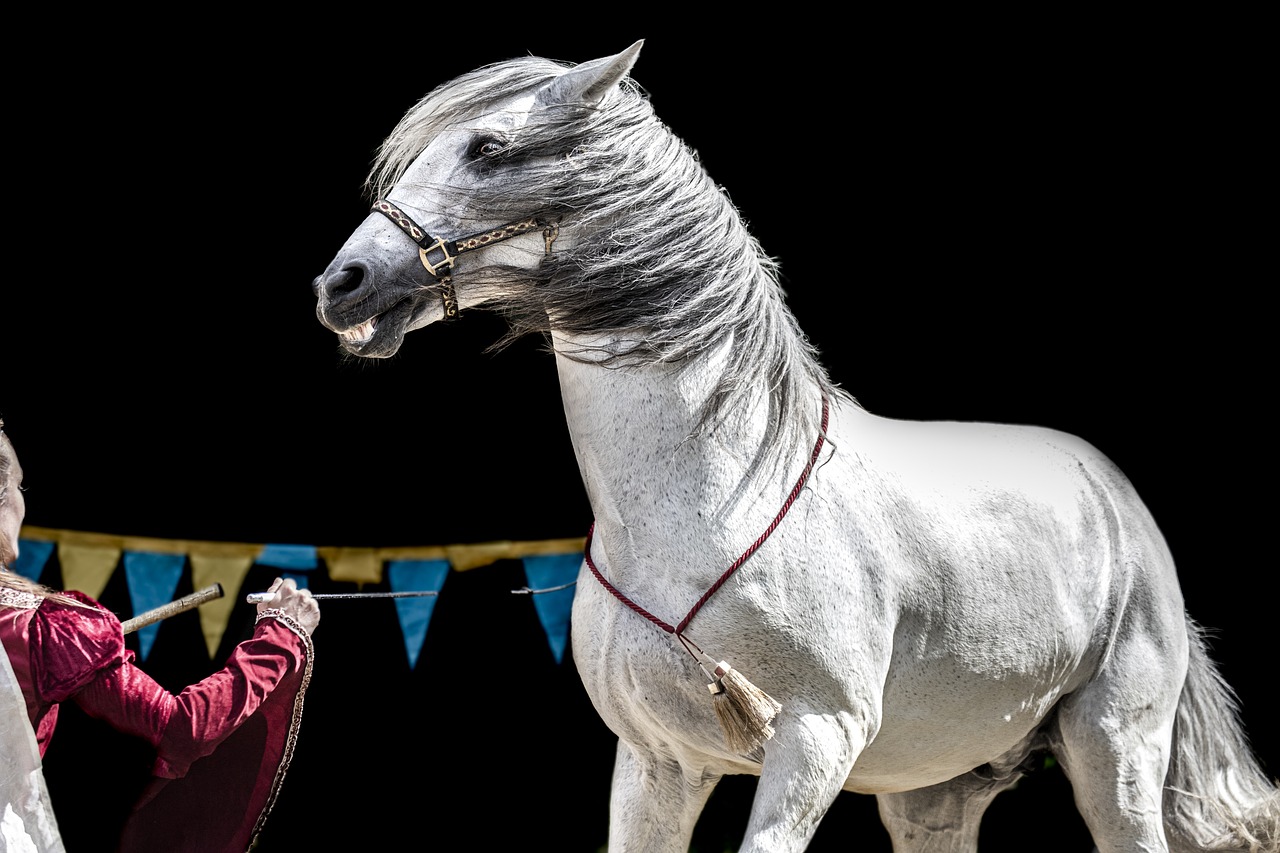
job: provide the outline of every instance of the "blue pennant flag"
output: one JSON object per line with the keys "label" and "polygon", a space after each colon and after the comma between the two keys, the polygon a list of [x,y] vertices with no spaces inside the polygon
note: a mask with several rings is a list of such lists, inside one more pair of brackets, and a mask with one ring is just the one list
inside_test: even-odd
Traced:
{"label": "blue pennant flag", "polygon": [[[271,567],[298,572],[314,571],[317,567],[319,562],[317,547],[310,545],[266,544],[256,560],[258,564]],[[299,586],[303,586],[302,579],[296,578],[299,582]]]}
{"label": "blue pennant flag", "polygon": [[38,583],[45,566],[53,552],[55,546],[55,542],[40,540],[27,540],[19,538],[19,556],[12,567],[15,572],[33,581]]}
{"label": "blue pennant flag", "polygon": [[281,569],[281,577],[293,579],[299,589],[308,588],[309,582],[308,573],[316,570],[319,565],[318,549],[312,545],[266,544],[256,561],[258,564]]}
{"label": "blue pennant flag", "polygon": [[535,592],[532,596],[536,611],[547,637],[552,651],[558,664],[562,662],[568,638],[570,615],[575,589],[574,583],[583,562],[581,551],[567,554],[549,555],[530,555],[523,558],[526,577],[530,588]]}
{"label": "blue pennant flag", "polygon": [[[133,612],[137,615],[169,603],[174,600],[176,589],[181,578],[186,559],[185,554],[172,553],[126,552],[122,555]],[[146,659],[158,633],[160,623],[156,622],[138,629],[141,659]]]}
{"label": "blue pennant flag", "polygon": [[[393,560],[388,563],[389,584],[392,592],[407,592],[440,591],[447,576],[450,566],[448,560]],[[410,669],[415,667],[424,642],[429,622],[437,600],[436,595],[395,599],[395,604],[405,643]]]}

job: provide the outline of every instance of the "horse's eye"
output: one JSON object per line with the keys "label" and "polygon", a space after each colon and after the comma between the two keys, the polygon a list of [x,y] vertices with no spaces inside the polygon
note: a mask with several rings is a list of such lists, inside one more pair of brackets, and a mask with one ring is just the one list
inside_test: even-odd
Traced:
{"label": "horse's eye", "polygon": [[473,143],[471,151],[472,156],[477,159],[494,157],[498,155],[506,148],[507,144],[504,140],[492,137],[487,137],[478,139]]}

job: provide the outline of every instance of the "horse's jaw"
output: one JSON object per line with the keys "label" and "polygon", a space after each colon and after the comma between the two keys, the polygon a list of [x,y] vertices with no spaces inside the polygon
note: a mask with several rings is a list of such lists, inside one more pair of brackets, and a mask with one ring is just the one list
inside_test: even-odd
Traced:
{"label": "horse's jaw", "polygon": [[397,353],[408,333],[445,319],[445,312],[439,299],[416,293],[408,296],[385,310],[353,324],[326,312],[326,304],[320,303],[317,307],[317,316],[321,323],[336,334],[342,348],[350,354],[364,358],[389,358]]}

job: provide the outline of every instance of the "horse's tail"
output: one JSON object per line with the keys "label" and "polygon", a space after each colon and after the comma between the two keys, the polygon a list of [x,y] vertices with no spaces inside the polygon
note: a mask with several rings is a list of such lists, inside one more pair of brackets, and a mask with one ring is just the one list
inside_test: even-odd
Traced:
{"label": "horse's tail", "polygon": [[1206,851],[1240,851],[1244,853],[1278,853],[1280,849],[1280,787],[1263,772],[1240,723],[1238,698],[1209,656],[1203,628],[1188,618],[1189,641],[1189,667],[1175,719],[1170,764],[1164,795],[1165,828],[1172,853],[1202,853]]}

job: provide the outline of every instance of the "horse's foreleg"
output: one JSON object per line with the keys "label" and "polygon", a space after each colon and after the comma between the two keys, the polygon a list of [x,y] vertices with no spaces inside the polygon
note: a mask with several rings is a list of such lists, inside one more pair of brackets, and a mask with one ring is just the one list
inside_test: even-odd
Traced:
{"label": "horse's foreleg", "polygon": [[697,773],[688,771],[673,759],[641,751],[619,739],[612,780],[608,853],[686,853],[690,845],[694,827],[710,795],[721,777],[703,768]]}
{"label": "horse's foreleg", "polygon": [[867,741],[865,730],[838,716],[810,714],[791,719],[778,727],[777,735],[765,745],[766,756],[757,788],[745,837],[739,853],[799,853],[807,848],[817,827],[845,783],[855,760]]}

